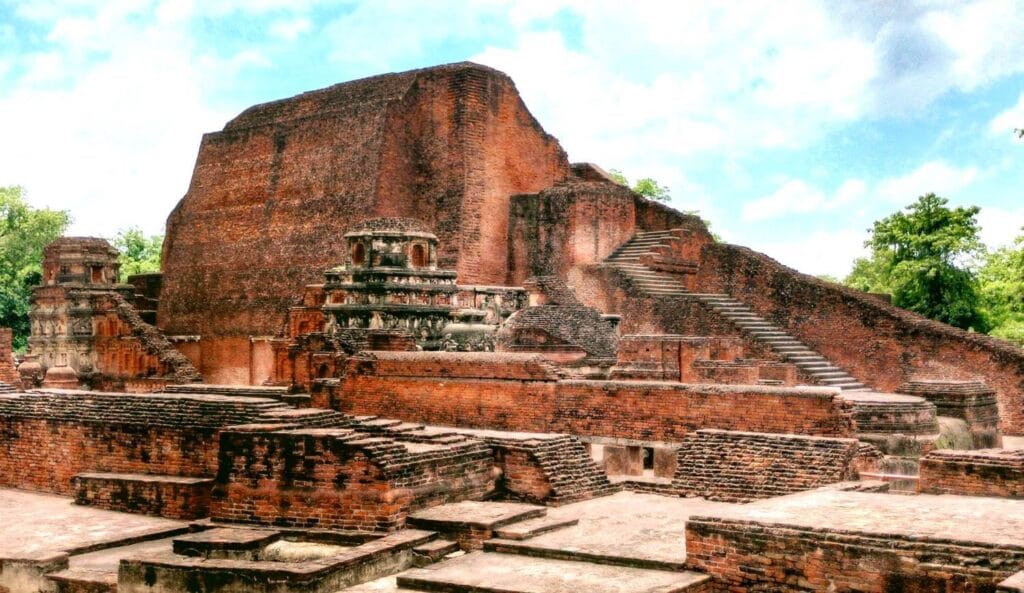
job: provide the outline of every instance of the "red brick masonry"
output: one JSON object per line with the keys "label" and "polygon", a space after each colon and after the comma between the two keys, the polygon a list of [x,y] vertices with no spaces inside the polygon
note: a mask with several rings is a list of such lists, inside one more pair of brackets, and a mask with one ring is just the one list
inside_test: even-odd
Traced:
{"label": "red brick masonry", "polygon": [[852,409],[830,389],[688,384],[657,382],[559,380],[538,356],[510,354],[475,354],[420,352],[374,352],[349,360],[345,380],[330,389],[331,406],[353,415],[376,415],[432,424],[529,432],[550,432],[656,441],[679,441],[695,429],[708,428],[830,436],[853,436]]}
{"label": "red brick masonry", "polygon": [[921,459],[920,470],[919,491],[925,493],[1024,498],[1024,450],[989,449],[985,450],[965,451],[946,450],[933,451]]}

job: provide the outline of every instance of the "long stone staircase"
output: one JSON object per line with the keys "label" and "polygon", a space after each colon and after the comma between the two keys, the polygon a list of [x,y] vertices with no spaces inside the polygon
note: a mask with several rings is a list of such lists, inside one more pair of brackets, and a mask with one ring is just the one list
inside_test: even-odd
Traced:
{"label": "long stone staircase", "polygon": [[679,277],[671,273],[656,271],[640,262],[646,255],[656,255],[658,249],[666,247],[674,235],[671,231],[638,232],[634,238],[621,246],[604,261],[622,273],[641,294],[658,297],[694,298],[726,319],[744,335],[767,346],[783,360],[794,364],[816,384],[835,387],[845,391],[870,391],[869,387],[781,328],[758,315],[746,304],[726,294],[711,294],[689,293],[683,287]]}

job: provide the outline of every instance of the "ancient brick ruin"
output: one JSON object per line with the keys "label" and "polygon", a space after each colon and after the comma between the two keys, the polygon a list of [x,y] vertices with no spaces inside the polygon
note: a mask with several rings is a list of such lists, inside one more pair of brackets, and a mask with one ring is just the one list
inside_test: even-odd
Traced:
{"label": "ancient brick ruin", "polygon": [[119,279],[117,253],[103,239],[63,238],[46,248],[42,285],[34,290],[30,350],[14,362],[10,331],[0,329],[0,513],[0,593],[168,593],[437,591],[523,593],[591,592],[1024,591],[1024,351],[1010,344],[929,321],[871,296],[805,276],[747,248],[717,242],[700,219],[646,199],[616,183],[596,164],[574,163],[531,115],[507,75],[464,62],[355,81],[250,108],[202,140],[190,188],[168,219],[162,272]]}

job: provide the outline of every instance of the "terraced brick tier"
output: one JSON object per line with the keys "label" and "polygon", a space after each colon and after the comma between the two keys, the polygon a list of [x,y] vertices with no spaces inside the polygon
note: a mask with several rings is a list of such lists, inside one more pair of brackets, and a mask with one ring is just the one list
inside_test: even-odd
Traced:
{"label": "terraced brick tier", "polygon": [[[997,583],[1017,572],[1024,563],[1024,501],[976,497],[919,495],[913,496],[821,489],[811,492],[728,507],[689,518],[686,530],[688,567],[695,570],[707,570],[724,590],[793,592],[800,591],[825,591],[831,586],[840,591],[881,591],[908,590],[899,584],[913,583],[916,591],[993,591]],[[743,569],[755,565],[759,568],[756,572]]]}
{"label": "terraced brick tier", "polygon": [[853,404],[858,434],[893,434],[918,435],[937,435],[939,431],[935,406],[923,397],[866,391],[844,391],[841,395],[842,399]]}
{"label": "terraced brick tier", "polygon": [[399,575],[396,580],[398,586],[413,590],[455,593],[673,593],[708,591],[708,576],[692,572],[674,572],[489,553],[473,553],[425,568],[411,570]]}

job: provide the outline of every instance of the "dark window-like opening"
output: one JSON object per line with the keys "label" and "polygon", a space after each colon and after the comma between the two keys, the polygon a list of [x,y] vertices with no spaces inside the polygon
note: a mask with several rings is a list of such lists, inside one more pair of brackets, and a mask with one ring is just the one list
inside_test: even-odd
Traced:
{"label": "dark window-like opening", "polygon": [[426,248],[421,244],[417,244],[412,246],[411,255],[411,259],[413,267],[425,267],[427,264]]}
{"label": "dark window-like opening", "polygon": [[102,283],[103,279],[103,270],[102,266],[91,266],[91,283]]}
{"label": "dark window-like opening", "polygon": [[651,447],[643,447],[643,468],[646,470],[654,470],[654,449]]}
{"label": "dark window-like opening", "polygon": [[365,249],[362,243],[356,243],[352,250],[352,261],[354,265],[360,266],[364,264],[366,255],[365,253]]}

